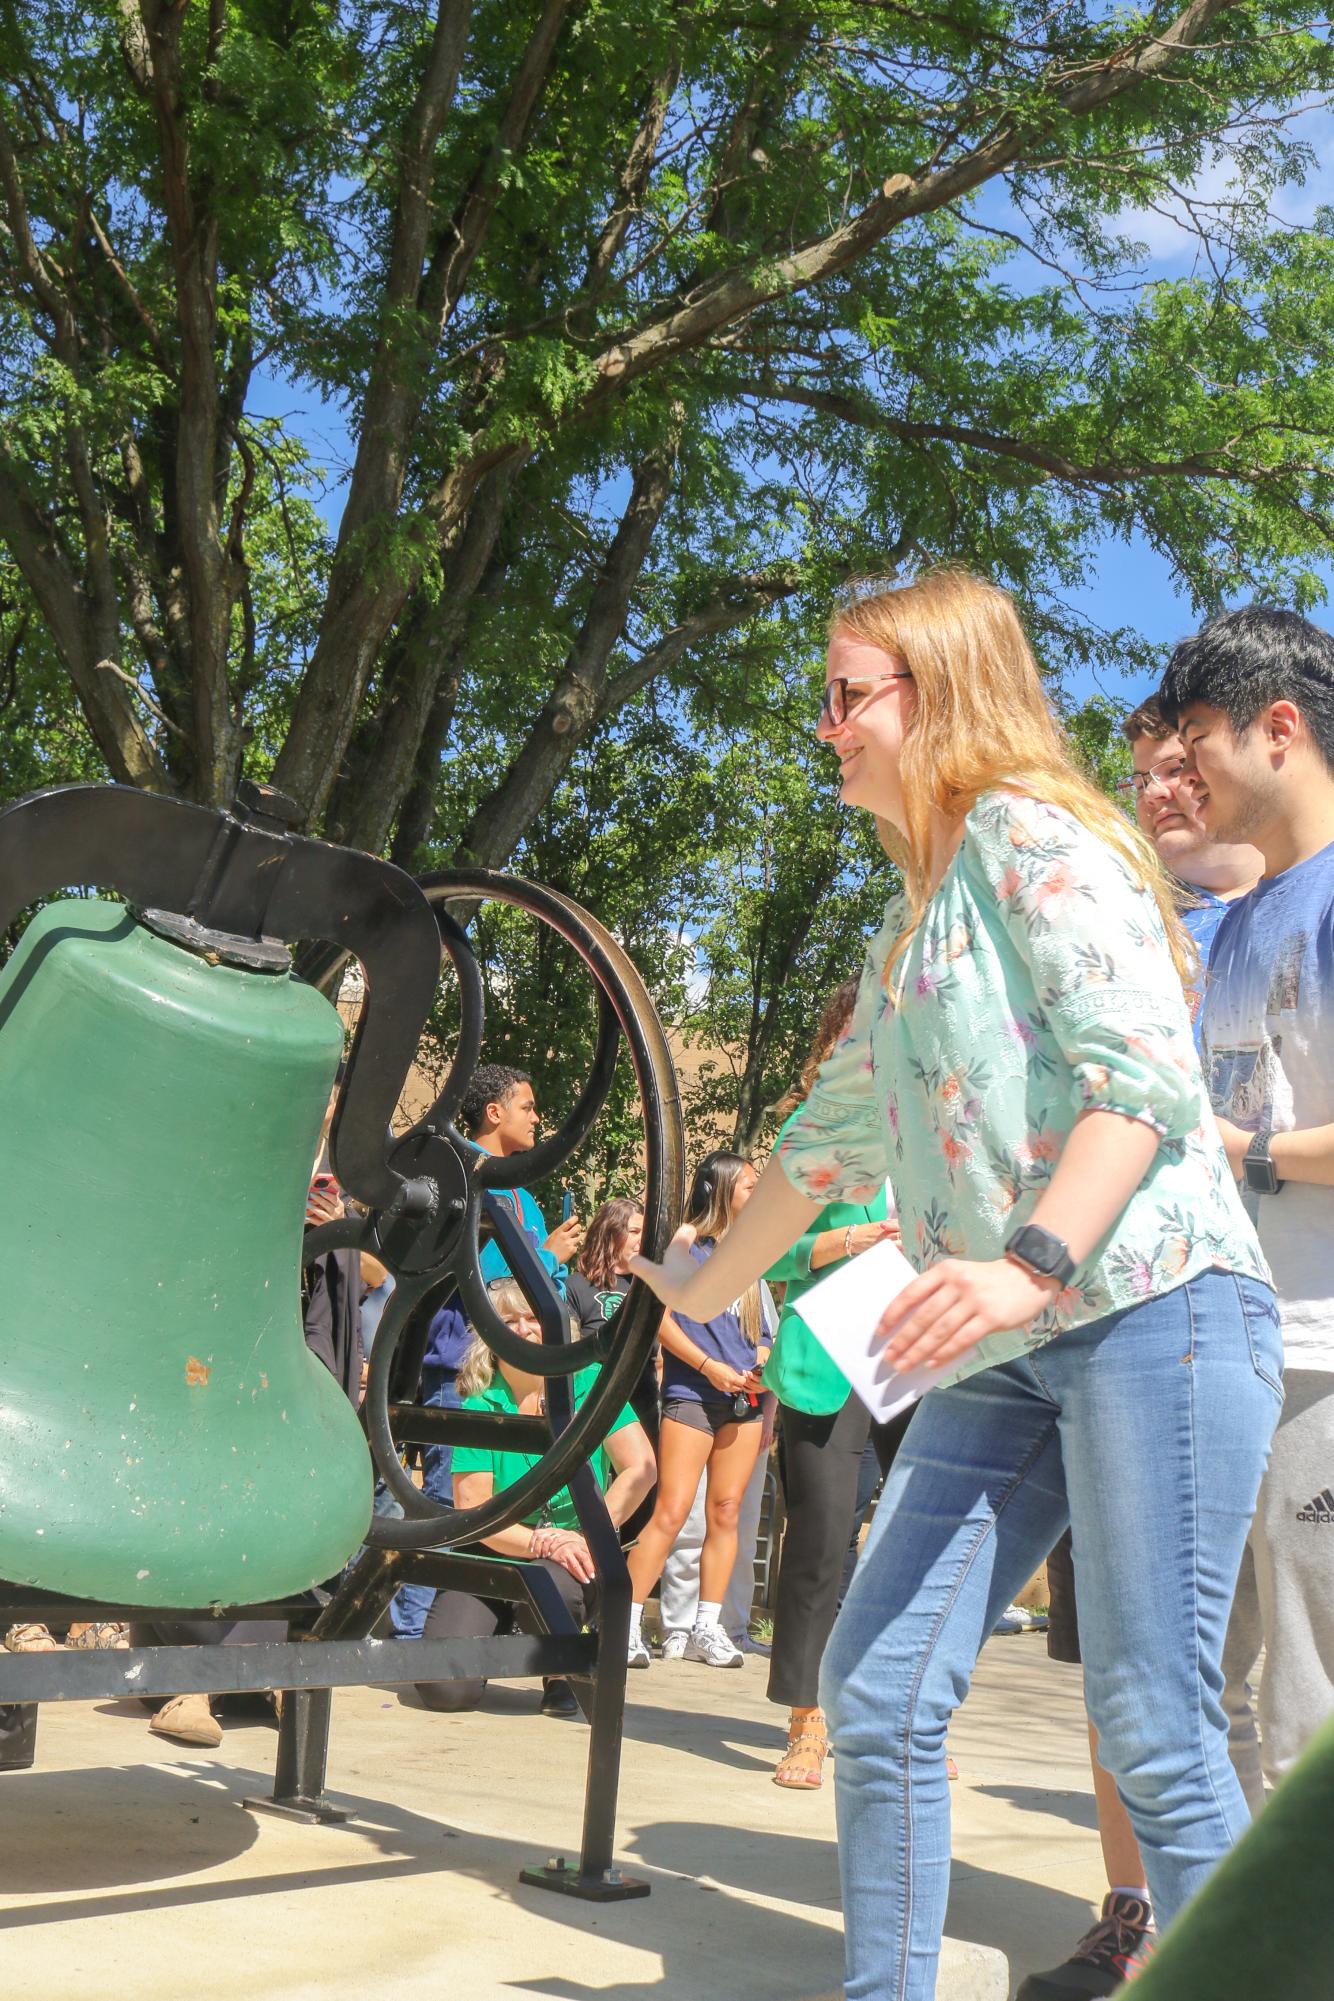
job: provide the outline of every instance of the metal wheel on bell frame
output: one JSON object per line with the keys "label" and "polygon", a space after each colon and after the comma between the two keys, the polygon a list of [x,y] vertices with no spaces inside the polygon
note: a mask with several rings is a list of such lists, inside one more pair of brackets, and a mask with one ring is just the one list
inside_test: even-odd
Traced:
{"label": "metal wheel on bell frame", "polygon": [[[454,869],[418,879],[438,917],[444,949],[458,979],[461,1025],[452,1064],[433,1106],[389,1151],[396,1172],[433,1181],[440,1193],[431,1216],[407,1218],[383,1211],[323,1227],[308,1238],[307,1257],[344,1244],[367,1251],[387,1265],[396,1282],[373,1345],[363,1416],[377,1469],[404,1510],[404,1519],[375,1519],[365,1538],[370,1546],[410,1550],[471,1544],[527,1517],[551,1499],[594,1454],[643,1372],[662,1307],[638,1279],[605,1332],[570,1340],[566,1305],[491,1191],[531,1185],[557,1170],[585,1139],[606,1101],[622,1041],[630,1057],[642,1105],[646,1169],[643,1242],[647,1256],[659,1257],[679,1219],[684,1188],[684,1141],[675,1069],[657,1013],[633,963],[611,934],[582,907],[549,888],[492,871]],[[595,985],[599,1026],[591,1071],[578,1100],[558,1129],[528,1152],[499,1159],[477,1151],[453,1123],[481,1050],[484,1024],[483,982],[466,935],[448,906],[491,899],[529,913],[572,947]],[[408,1425],[423,1330],[420,1310],[457,1287],[469,1320],[496,1355],[557,1384],[548,1399],[555,1434],[535,1465],[510,1486],[473,1508],[442,1507],[416,1487],[402,1464],[395,1420]],[[479,1266],[483,1215],[490,1219],[517,1280],[543,1325],[540,1347],[515,1335],[494,1310]],[[531,1444],[533,1420],[505,1416],[486,1421],[498,1444]],[[599,1373],[579,1408],[569,1415],[560,1386],[594,1363]],[[404,1352],[413,1331],[417,1353]]]}

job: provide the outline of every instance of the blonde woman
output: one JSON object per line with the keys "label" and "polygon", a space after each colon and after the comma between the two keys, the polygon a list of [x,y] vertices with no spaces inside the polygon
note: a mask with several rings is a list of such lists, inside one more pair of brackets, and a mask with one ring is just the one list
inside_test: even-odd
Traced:
{"label": "blonde woman", "polygon": [[[501,1528],[482,1543],[501,1556],[544,1563],[579,1626],[595,1613],[595,1570],[568,1488],[564,1489],[523,1523]],[[459,1371],[458,1386],[463,1410],[539,1416],[545,1412],[546,1378],[497,1359],[475,1330]],[[654,1483],[653,1450],[632,1409],[626,1406],[611,1429],[594,1465],[612,1522],[618,1526],[630,1516]],[[522,1607],[453,1589],[438,1592],[426,1616],[423,1639],[489,1636],[526,1617]],[[479,1506],[534,1465],[538,1456],[504,1448],[455,1447],[452,1470],[456,1506]],[[500,1318],[522,1339],[540,1344],[541,1327],[516,1280],[494,1280],[487,1289]],[[428,1707],[445,1712],[476,1708],[486,1685],[483,1678],[418,1684],[418,1692]],[[540,1708],[547,1715],[572,1716],[578,1709],[569,1684],[562,1679],[545,1680]],[[591,1387],[597,1370],[590,1368],[574,1376],[573,1392],[576,1408]]]}
{"label": "blonde woman", "polygon": [[[769,1356],[759,1284],[752,1278],[735,1299],[719,1300],[707,1316],[667,1313],[659,1330],[663,1359],[657,1502],[628,1559],[633,1596],[628,1665],[647,1669],[650,1658],[642,1636],[643,1605],[689,1515],[703,1475],[706,1483],[704,1543],[700,1553],[698,1610],[682,1657],[720,1668],[742,1667],[745,1657],[723,1628],[722,1608],[737,1557],[739,1514],[764,1436],[763,1386],[758,1377]],[[726,1237],[752,1194],[758,1177],[750,1163],[735,1153],[720,1150],[707,1156],[697,1170],[690,1200],[690,1261],[704,1263]]]}
{"label": "blonde woman", "polygon": [[899,1195],[903,1247],[920,1274],[884,1311],[878,1327],[894,1367],[927,1366],[935,1376],[901,1447],[822,1666],[821,1693],[835,1755],[850,2001],[927,2001],[933,1996],[951,1853],[944,1736],[987,1633],[1068,1523],[1073,1529],[1088,1707],[1140,1841],[1156,1912],[1170,1920],[1247,1824],[1245,1803],[1228,1758],[1219,1660],[1229,1605],[1280,1399],[1281,1343],[1272,1289],[1206,1103],[1181,984],[1191,953],[1151,848],[1071,763],[1012,602],[999,589],[946,570],[850,604],[833,625],[818,735],[838,754],[842,800],[875,815],[904,875],[869,954],[850,1031],[825,1065],[739,1222],[700,1268],[680,1235],[661,1267],[637,1264],[673,1313],[705,1316],[777,1259],[831,1199],[858,1200],[889,1175]]}

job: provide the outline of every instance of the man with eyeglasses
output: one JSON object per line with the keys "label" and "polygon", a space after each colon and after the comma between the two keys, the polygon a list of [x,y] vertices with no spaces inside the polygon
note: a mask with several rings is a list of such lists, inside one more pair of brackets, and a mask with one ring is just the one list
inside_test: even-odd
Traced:
{"label": "man with eyeglasses", "polygon": [[1132,796],[1138,825],[1154,845],[1165,868],[1191,893],[1181,915],[1197,946],[1201,962],[1200,992],[1190,998],[1197,1027],[1204,980],[1215,935],[1228,906],[1253,889],[1263,870],[1263,856],[1248,843],[1218,839],[1209,833],[1200,812],[1208,797],[1196,775],[1188,771],[1185,746],[1152,697],[1125,718],[1122,731],[1132,750],[1133,774],[1117,787],[1122,796]]}
{"label": "man with eyeglasses", "polygon": [[[1200,814],[1207,793],[1188,769],[1185,746],[1152,697],[1126,716],[1121,729],[1132,753],[1133,773],[1118,784],[1119,795],[1133,803],[1137,823],[1186,895],[1180,916],[1198,948],[1201,966],[1200,986],[1188,996],[1198,1044],[1204,982],[1214,937],[1228,908],[1255,887],[1264,866],[1261,854],[1248,844],[1211,837]],[[1109,1885],[1101,1916],[1062,1966],[1029,1977],[1020,1987],[1015,2001],[1082,2001],[1110,1994],[1122,1983],[1153,1933],[1152,1908],[1136,1839],[1113,1779],[1098,1761],[1096,1734],[1089,1728],[1099,1832]],[[1058,1661],[1080,1664],[1075,1583],[1069,1531],[1048,1558],[1048,1651]]]}

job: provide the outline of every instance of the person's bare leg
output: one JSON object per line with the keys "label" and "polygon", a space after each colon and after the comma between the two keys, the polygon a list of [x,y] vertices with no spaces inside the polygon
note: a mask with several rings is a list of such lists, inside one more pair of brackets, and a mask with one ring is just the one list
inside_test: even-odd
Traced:
{"label": "person's bare leg", "polygon": [[1088,1727],[1091,1763],[1100,1838],[1109,1889],[1132,1890],[1148,1898],[1144,1868],[1130,1819],[1117,1790],[1115,1780],[1099,1761],[1097,1732],[1090,1720]]}
{"label": "person's bare leg", "polygon": [[641,1604],[658,1581],[669,1552],[688,1515],[713,1444],[711,1435],[669,1418],[663,1421],[660,1439],[657,1501],[652,1519],[642,1528],[637,1543],[627,1556],[634,1601]]}
{"label": "person's bare leg", "polygon": [[737,1558],[739,1509],[760,1449],[761,1422],[753,1420],[744,1424],[725,1424],[714,1437],[707,1468],[706,1501],[706,1534],[700,1562],[700,1599],[702,1603],[723,1601]]}

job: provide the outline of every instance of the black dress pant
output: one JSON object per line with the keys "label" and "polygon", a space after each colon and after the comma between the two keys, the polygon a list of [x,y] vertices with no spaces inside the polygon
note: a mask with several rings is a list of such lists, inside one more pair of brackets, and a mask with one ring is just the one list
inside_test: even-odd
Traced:
{"label": "black dress pant", "polygon": [[[455,1590],[438,1590],[426,1618],[422,1640],[495,1636],[519,1630],[529,1632],[540,1631],[527,1605],[491,1599]],[[448,1713],[477,1708],[486,1686],[485,1676],[448,1681],[417,1683],[417,1691],[427,1708]],[[595,1580],[584,1585],[562,1566],[548,1559],[542,1565],[553,1579],[576,1625],[581,1627],[592,1617],[596,1591]]]}
{"label": "black dress pant", "polygon": [[[130,1642],[133,1647],[166,1646],[233,1646],[287,1640],[289,1630],[284,1621],[256,1621],[185,1620],[130,1624]],[[211,1709],[230,1714],[247,1714],[261,1706],[270,1711],[272,1706],[265,1691],[252,1691],[214,1695],[208,1698]],[[146,1706],[159,1709],[167,1698],[146,1698]]]}
{"label": "black dress pant", "polygon": [[35,1755],[38,1705],[34,1704],[0,1704],[0,1770],[28,1769],[33,1764]]}
{"label": "black dress pant", "polygon": [[847,1548],[856,1524],[856,1500],[863,1453],[868,1441],[875,1447],[882,1477],[891,1464],[911,1418],[911,1408],[883,1424],[873,1425],[868,1411],[854,1394],[837,1413],[814,1416],[783,1405],[780,1412],[779,1467],[788,1514],[780,1562],[768,1685],[769,1699],[793,1709],[817,1706],[820,1664],[840,1600]]}

